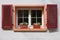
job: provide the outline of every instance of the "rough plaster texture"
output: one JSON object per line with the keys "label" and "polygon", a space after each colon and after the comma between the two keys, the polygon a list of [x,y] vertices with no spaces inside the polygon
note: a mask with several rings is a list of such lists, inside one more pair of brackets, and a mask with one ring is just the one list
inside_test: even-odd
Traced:
{"label": "rough plaster texture", "polygon": [[[60,40],[60,0],[0,0],[0,40]],[[48,29],[47,32],[13,32],[12,30],[8,31],[10,30],[2,30],[1,26],[2,28],[2,9],[1,5],[3,4],[14,4],[12,5],[19,4],[58,4],[58,31],[51,30],[50,33]]]}

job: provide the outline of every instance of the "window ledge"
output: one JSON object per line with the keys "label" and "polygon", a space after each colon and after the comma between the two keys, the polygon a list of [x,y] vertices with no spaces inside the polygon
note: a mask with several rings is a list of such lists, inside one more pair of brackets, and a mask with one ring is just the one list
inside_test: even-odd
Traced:
{"label": "window ledge", "polygon": [[12,29],[16,32],[20,31],[21,32],[41,32],[39,31],[44,32],[48,31],[47,30],[47,27],[42,28],[37,29],[29,28],[22,29],[18,28],[14,28]]}

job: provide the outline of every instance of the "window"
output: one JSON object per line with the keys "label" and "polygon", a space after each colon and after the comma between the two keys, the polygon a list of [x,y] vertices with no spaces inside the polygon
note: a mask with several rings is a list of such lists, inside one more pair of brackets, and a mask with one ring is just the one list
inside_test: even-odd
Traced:
{"label": "window", "polygon": [[35,10],[37,9],[33,10],[32,9],[30,10],[22,10],[18,9],[17,11],[18,15],[18,19],[17,22],[18,20],[18,25],[21,23],[27,22],[29,26],[33,25],[33,23],[35,23],[39,22],[41,26],[42,24],[42,10]]}
{"label": "window", "polygon": [[[15,6],[14,21],[14,31],[46,31],[47,28],[45,24],[46,24],[46,18],[45,20],[46,17],[44,11],[45,13],[45,9],[44,8],[46,7],[42,6]],[[27,25],[24,23],[29,23]],[[38,23],[38,25],[35,24]],[[40,24],[39,25],[39,23],[40,23]],[[23,24],[23,25],[22,26],[22,24]]]}

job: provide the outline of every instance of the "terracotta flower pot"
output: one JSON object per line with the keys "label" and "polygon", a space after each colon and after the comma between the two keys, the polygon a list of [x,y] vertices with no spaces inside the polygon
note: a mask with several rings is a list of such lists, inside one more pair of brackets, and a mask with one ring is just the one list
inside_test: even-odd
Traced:
{"label": "terracotta flower pot", "polygon": [[38,23],[33,23],[33,28],[35,29],[40,28],[40,24]]}
{"label": "terracotta flower pot", "polygon": [[23,23],[20,23],[20,27],[21,29],[25,29],[28,28],[28,25]]}
{"label": "terracotta flower pot", "polygon": [[23,29],[28,28],[28,26],[26,25],[20,25],[20,28]]}

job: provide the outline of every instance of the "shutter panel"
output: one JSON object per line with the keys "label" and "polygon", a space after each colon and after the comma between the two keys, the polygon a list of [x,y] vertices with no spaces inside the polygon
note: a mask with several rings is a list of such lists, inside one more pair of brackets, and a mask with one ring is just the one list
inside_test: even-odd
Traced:
{"label": "shutter panel", "polygon": [[12,29],[12,5],[2,5],[2,29]]}
{"label": "shutter panel", "polygon": [[55,4],[48,4],[47,7],[47,28],[57,28],[57,5]]}

